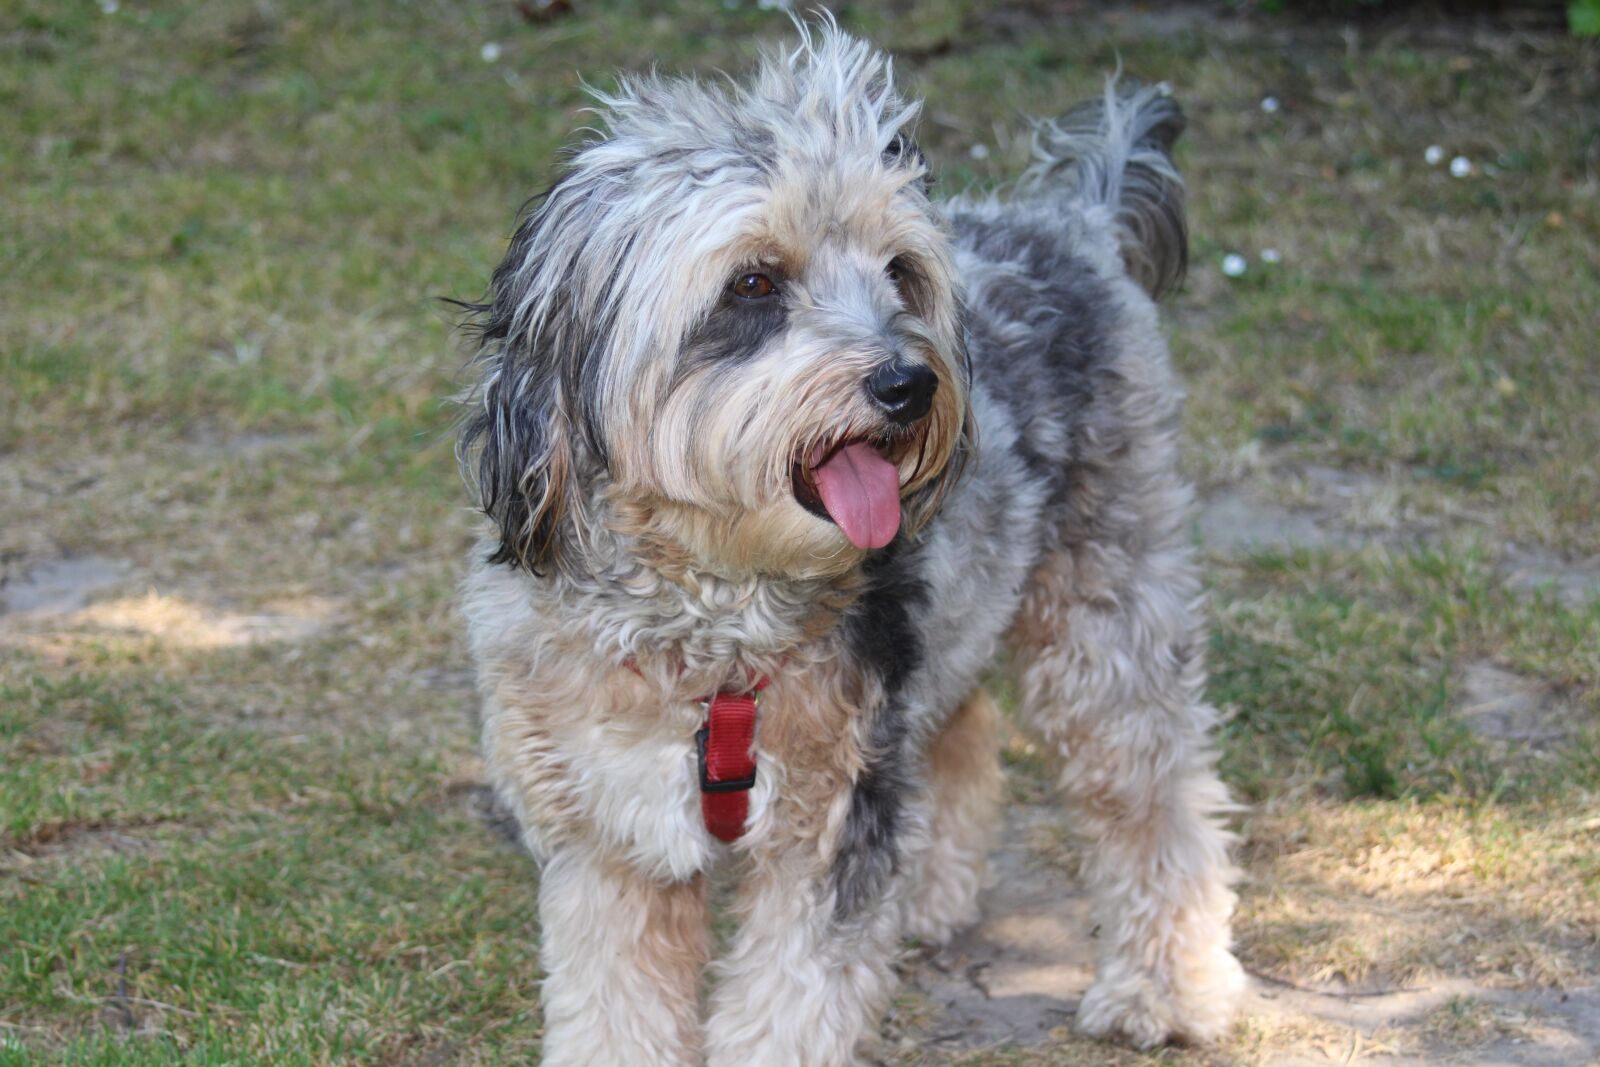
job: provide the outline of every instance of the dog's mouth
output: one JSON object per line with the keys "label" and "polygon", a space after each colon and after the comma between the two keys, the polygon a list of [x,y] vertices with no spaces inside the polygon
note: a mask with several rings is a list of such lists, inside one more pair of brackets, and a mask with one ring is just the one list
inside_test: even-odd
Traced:
{"label": "dog's mouth", "polygon": [[818,445],[792,468],[793,495],[803,508],[838,525],[847,538],[859,549],[877,549],[888,545],[898,532],[901,520],[899,464],[892,456],[892,442],[860,437],[845,439],[829,445]]}

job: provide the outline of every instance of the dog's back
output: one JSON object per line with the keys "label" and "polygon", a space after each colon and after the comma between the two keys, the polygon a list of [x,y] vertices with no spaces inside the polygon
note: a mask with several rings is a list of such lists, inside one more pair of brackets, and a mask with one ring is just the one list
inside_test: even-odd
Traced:
{"label": "dog's back", "polygon": [[[1170,156],[1184,125],[1183,113],[1164,87],[1120,88],[1113,79],[1102,95],[1035,129],[1035,159],[1008,195],[954,200],[948,205],[966,297],[976,410],[981,434],[1004,421],[1000,436],[1023,462],[1047,499],[1044,537],[1078,542],[1164,537],[1174,532],[1188,502],[1182,492],[1149,508],[1149,479],[1136,468],[1164,463],[1178,428],[1182,394],[1172,374],[1152,304],[1182,281],[1188,255],[1183,183]],[[980,448],[1004,445],[990,434]]]}

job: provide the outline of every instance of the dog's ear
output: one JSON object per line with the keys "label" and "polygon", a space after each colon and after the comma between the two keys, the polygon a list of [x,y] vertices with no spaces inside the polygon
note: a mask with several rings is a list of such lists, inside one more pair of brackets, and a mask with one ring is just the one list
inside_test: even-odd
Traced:
{"label": "dog's ear", "polygon": [[499,542],[489,560],[543,573],[559,554],[564,521],[577,500],[573,389],[581,387],[581,363],[592,343],[582,329],[567,287],[550,282],[553,277],[571,276],[571,269],[551,262],[561,245],[551,234],[560,224],[560,182],[525,207],[506,255],[494,272],[487,301],[463,305],[473,314],[481,375],[459,433],[458,454],[469,480],[475,481],[480,507],[498,526]]}

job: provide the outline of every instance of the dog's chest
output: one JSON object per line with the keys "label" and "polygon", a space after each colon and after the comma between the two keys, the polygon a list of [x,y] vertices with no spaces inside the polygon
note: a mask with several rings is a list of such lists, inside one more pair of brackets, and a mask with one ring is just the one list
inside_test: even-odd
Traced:
{"label": "dog's chest", "polygon": [[713,686],[752,674],[765,674],[825,636],[836,624],[848,594],[822,581],[779,582],[760,578],[737,582],[708,575],[693,575],[674,581],[640,568],[628,573],[573,581],[551,591],[544,608],[560,627],[585,634],[595,652],[639,663],[668,665],[687,679],[703,678]]}

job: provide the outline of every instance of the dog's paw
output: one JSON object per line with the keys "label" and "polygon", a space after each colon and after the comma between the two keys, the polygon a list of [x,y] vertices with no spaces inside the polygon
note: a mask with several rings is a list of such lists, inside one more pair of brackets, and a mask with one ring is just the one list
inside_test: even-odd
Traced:
{"label": "dog's paw", "polygon": [[1076,1024],[1079,1031],[1093,1037],[1122,1040],[1143,1051],[1168,1042],[1207,1044],[1223,1038],[1231,1025],[1238,999],[1246,983],[1242,968],[1232,954],[1220,948],[1187,968],[1181,990],[1165,989],[1148,975],[1128,973],[1102,975],[1088,990],[1080,1004]]}
{"label": "dog's paw", "polygon": [[1232,1024],[1239,1001],[1248,983],[1243,968],[1230,951],[1219,946],[1204,955],[1201,960],[1189,965],[1183,985],[1183,994],[1179,1000],[1177,1033],[1186,1041],[1201,1044],[1215,1042],[1226,1036]]}
{"label": "dog's paw", "polygon": [[1174,1020],[1167,1004],[1151,983],[1135,978],[1112,981],[1102,978],[1093,984],[1080,1002],[1075,1027],[1082,1033],[1095,1038],[1122,1040],[1141,1050],[1151,1049],[1166,1042],[1175,1036]]}
{"label": "dog's paw", "polygon": [[956,934],[976,924],[980,916],[977,898],[977,883],[975,878],[970,885],[923,886],[921,891],[901,905],[901,929],[903,937],[916,939],[922,945],[935,948],[948,944]]}
{"label": "dog's paw", "polygon": [[948,944],[956,934],[975,925],[980,917],[979,897],[986,878],[986,854],[981,848],[961,846],[947,842],[937,842],[930,848],[919,877],[912,880],[909,891],[900,901],[901,931],[903,937],[914,938],[925,946],[936,947]]}

